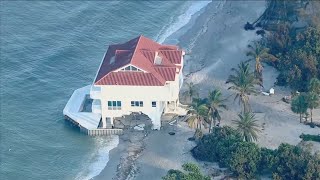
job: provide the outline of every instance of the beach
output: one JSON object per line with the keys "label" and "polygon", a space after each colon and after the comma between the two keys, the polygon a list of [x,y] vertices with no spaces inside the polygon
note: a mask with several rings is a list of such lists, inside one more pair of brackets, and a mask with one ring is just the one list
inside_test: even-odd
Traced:
{"label": "beach", "polygon": [[[29,2],[1,1],[0,51],[1,63],[0,79],[1,119],[1,164],[0,172],[2,179],[105,179],[161,179],[169,169],[181,169],[181,165],[186,162],[192,162],[198,164],[205,174],[221,174],[213,179],[221,179],[225,174],[216,164],[196,161],[191,155],[190,150],[197,144],[187,139],[193,136],[195,130],[189,128],[182,119],[176,124],[168,124],[172,117],[162,117],[165,123],[160,131],[145,130],[141,131],[126,130],[123,136],[109,136],[91,137],[80,133],[78,129],[65,122],[62,111],[74,90],[92,83],[104,55],[109,45],[121,43],[138,36],[143,35],[162,44],[175,44],[185,50],[184,82],[194,82],[202,98],[206,97],[210,89],[219,88],[227,100],[228,110],[221,112],[222,118],[221,125],[233,125],[232,120],[236,119],[240,109],[238,103],[233,101],[233,92],[228,90],[229,85],[225,83],[231,68],[236,67],[239,62],[246,60],[246,47],[251,41],[261,39],[254,31],[246,31],[242,28],[246,22],[256,20],[265,9],[265,1],[228,1],[223,1],[142,1],[138,3],[132,1],[87,1],[83,2],[53,1],[47,2],[39,1]],[[300,143],[299,134],[320,134],[319,128],[313,128],[299,123],[299,115],[292,113],[289,105],[281,101],[282,96],[290,95],[290,88],[275,86],[275,95],[269,96],[259,95],[250,97],[250,103],[261,128],[258,141],[259,146],[275,149],[282,142],[296,145]],[[278,73],[274,68],[264,65],[264,86],[266,91],[273,85]],[[320,121],[320,109],[314,111],[314,121]],[[315,152],[320,147],[318,143],[313,143]],[[181,96],[186,89],[185,84],[181,91]],[[184,104],[182,95],[180,103]]]}
{"label": "beach", "polygon": [[[201,14],[200,13],[190,28],[179,39],[179,45],[187,51],[184,73],[186,82],[192,82],[197,85],[201,97],[207,96],[208,91],[215,88],[220,89],[225,97],[229,97],[226,102],[228,110],[222,112],[222,120],[221,125],[228,125],[233,126],[232,121],[237,119],[237,114],[241,111],[238,103],[233,101],[233,92],[227,90],[229,86],[225,81],[231,72],[230,69],[237,66],[238,63],[247,59],[245,54],[247,45],[252,41],[260,39],[260,36],[256,35],[255,31],[246,31],[242,28],[247,21],[251,22],[258,18],[263,12],[265,7],[265,2],[261,1],[252,2],[244,1],[220,1],[220,3],[210,3]],[[192,156],[190,151],[196,144],[192,141],[188,141],[188,138],[193,136],[195,130],[188,128],[185,122],[179,121],[177,125],[172,125],[166,124],[160,131],[140,132],[129,132],[120,138],[119,146],[110,151],[110,158],[104,170],[97,176],[93,179],[137,179],[141,180],[160,179],[166,174],[169,169],[181,169],[181,165],[187,162],[193,162],[199,165],[205,173],[212,174],[214,167],[218,169],[216,164],[212,164],[196,161]],[[261,133],[259,133],[258,146],[275,149],[282,143],[286,143],[297,145],[302,140],[298,137],[301,133],[312,134],[320,134],[320,128],[313,128],[299,123],[298,115],[291,112],[290,105],[282,101],[281,98],[291,93],[289,88],[273,86],[278,73],[274,68],[264,65],[264,91],[274,87],[276,93],[272,96],[265,96],[261,94],[250,96],[250,102],[252,110],[255,114],[261,129]],[[320,111],[316,109],[314,119],[319,120],[320,115]],[[225,174],[220,172],[221,175],[212,179],[221,179]],[[169,135],[168,132],[175,132],[175,135]],[[185,91],[185,86],[181,91]]]}

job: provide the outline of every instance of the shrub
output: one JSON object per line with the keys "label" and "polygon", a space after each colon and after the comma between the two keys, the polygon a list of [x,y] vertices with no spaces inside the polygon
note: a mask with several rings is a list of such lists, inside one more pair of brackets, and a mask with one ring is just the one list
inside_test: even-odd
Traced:
{"label": "shrub", "polygon": [[277,160],[276,151],[269,149],[265,148],[261,148],[261,158],[259,166],[259,170],[258,170],[261,174],[264,173],[269,173],[275,168],[277,164]]}
{"label": "shrub", "polygon": [[261,151],[259,147],[256,144],[248,142],[242,142],[238,143],[234,151],[231,156],[229,164],[231,170],[241,179],[251,179],[255,177],[257,173],[258,166],[261,158]]}
{"label": "shrub", "polygon": [[197,165],[191,163],[187,163],[182,166],[183,170],[187,173],[185,173],[179,170],[169,170],[166,176],[161,179],[165,180],[210,180],[210,177],[208,176],[202,175],[200,169]]}
{"label": "shrub", "polygon": [[299,137],[305,141],[311,141],[320,142],[320,135],[315,135],[305,134],[301,134]]}
{"label": "shrub", "polygon": [[228,161],[231,156],[231,154],[235,148],[236,143],[241,141],[242,139],[240,135],[233,129],[230,127],[224,126],[226,127],[217,127],[213,128],[212,133],[204,136],[203,137],[198,143],[196,147],[192,149],[192,153],[195,158],[204,161],[215,162],[219,162],[220,166],[227,166]]}
{"label": "shrub", "polygon": [[[255,144],[251,142],[243,142],[241,136],[233,129],[229,127],[222,127],[220,128],[214,128],[212,133],[204,136],[198,143],[198,144],[192,151],[192,153],[196,159],[213,162],[218,162],[220,166],[228,167],[231,171],[241,179],[252,179],[261,174],[272,174],[273,179],[283,180],[284,179],[320,179],[320,157],[313,155],[309,152],[304,150],[300,147],[287,144],[281,144],[278,149],[274,150],[264,148],[260,148]],[[306,138],[314,137],[310,135],[302,136]]]}
{"label": "shrub", "polygon": [[277,150],[274,152],[276,152],[277,160],[275,168],[271,171],[273,171],[273,176],[276,177],[281,177],[281,179],[306,179],[307,176],[312,177],[309,179],[319,179],[320,169],[316,169],[312,170],[308,169],[308,167],[319,167],[320,163],[320,159],[315,156],[313,157],[310,152],[305,151],[301,148],[300,147],[287,144],[281,144]]}

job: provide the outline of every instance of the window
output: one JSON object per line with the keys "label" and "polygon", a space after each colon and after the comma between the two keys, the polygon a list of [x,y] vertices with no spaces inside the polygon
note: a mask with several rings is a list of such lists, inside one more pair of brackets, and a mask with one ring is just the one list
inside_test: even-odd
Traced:
{"label": "window", "polygon": [[113,64],[115,61],[115,56],[113,56],[112,58],[111,56],[110,63],[111,64]]}
{"label": "window", "polygon": [[134,107],[143,107],[143,101],[131,101],[131,106]]}
{"label": "window", "polygon": [[130,71],[131,70],[131,66],[127,66],[125,69],[126,71]]}
{"label": "window", "polygon": [[136,71],[141,72],[143,71],[133,66],[128,66],[126,67],[121,69],[121,71]]}
{"label": "window", "polygon": [[135,104],[135,106],[139,106],[139,101],[136,101]]}
{"label": "window", "polygon": [[121,110],[121,101],[108,101],[108,110]]}
{"label": "window", "polygon": [[120,107],[121,107],[121,101],[117,101],[117,106]]}
{"label": "window", "polygon": [[152,101],[152,107],[156,107],[156,101]]}

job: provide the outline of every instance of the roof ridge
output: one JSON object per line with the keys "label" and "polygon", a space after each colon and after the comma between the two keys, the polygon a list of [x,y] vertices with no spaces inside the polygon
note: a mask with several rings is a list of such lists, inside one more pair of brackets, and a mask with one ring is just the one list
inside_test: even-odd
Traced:
{"label": "roof ridge", "polygon": [[[147,72],[142,73],[137,74],[142,74],[146,73],[151,75],[140,77],[142,81],[154,81],[149,85],[164,84],[168,80],[173,78],[175,70],[178,67],[176,63],[180,62],[182,49],[175,45],[162,45],[159,43],[141,35],[140,35],[135,38],[131,40],[121,44],[115,45],[109,45],[108,51],[106,53],[101,66],[99,69],[95,84],[107,84],[114,81],[113,77],[117,74],[114,70],[121,68],[130,64]],[[154,59],[156,54],[162,58],[162,63],[158,65],[159,64],[154,64]],[[119,57],[119,61],[115,64],[111,64],[111,58],[114,56]],[[128,72],[124,73],[119,73],[119,77],[123,78],[121,74],[125,74],[130,80]],[[136,77],[134,75],[131,79]]]}
{"label": "roof ridge", "polygon": [[176,68],[176,66],[172,66],[162,65],[153,66],[156,68]]}
{"label": "roof ridge", "polygon": [[181,51],[183,50],[178,50],[166,49],[161,49],[158,51]]}
{"label": "roof ridge", "polygon": [[[130,60],[131,64],[132,63],[132,59],[134,59],[133,57],[135,56],[138,49],[139,45],[141,39],[145,37],[144,36],[140,35],[135,48],[132,56]],[[153,74],[153,76],[157,79],[158,79],[159,82],[164,81],[166,80],[160,75],[162,74],[158,73],[155,69],[154,72],[158,75]],[[142,56],[147,59],[144,55]],[[157,42],[153,42],[155,43],[159,44]],[[150,50],[151,52],[155,52],[152,50],[152,51]],[[150,62],[152,64],[149,60],[147,61]],[[150,73],[152,74],[151,71]]]}
{"label": "roof ridge", "polygon": [[[129,64],[132,64],[132,60],[135,53],[137,49],[138,45],[139,42],[142,36],[143,35],[141,35],[137,37],[138,39],[136,46],[132,55],[128,64],[121,66],[123,67]],[[97,81],[94,83],[97,83],[112,72],[114,71],[111,71],[107,73],[103,76]],[[115,52],[114,56],[116,56],[117,51],[130,51],[132,50],[124,49],[126,50],[116,49]],[[120,43],[115,45],[121,45],[122,45],[126,43],[129,43],[127,42],[123,43],[122,44]],[[113,45],[111,45],[111,46],[115,46]],[[109,46],[110,48],[110,44]]]}
{"label": "roof ridge", "polygon": [[138,40],[136,44],[136,46],[131,57],[130,62],[131,64],[132,62],[132,60],[138,48],[139,43],[141,39],[142,35],[141,34],[138,38]]}

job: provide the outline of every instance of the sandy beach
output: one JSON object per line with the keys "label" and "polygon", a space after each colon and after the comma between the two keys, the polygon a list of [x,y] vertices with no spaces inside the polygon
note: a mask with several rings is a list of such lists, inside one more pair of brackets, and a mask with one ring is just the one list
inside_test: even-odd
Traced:
{"label": "sandy beach", "polygon": [[[185,82],[191,82],[196,83],[201,97],[205,97],[210,89],[217,88],[222,90],[224,97],[229,97],[226,103],[228,107],[228,111],[222,111],[222,125],[228,125],[233,126],[231,121],[237,119],[237,115],[240,111],[239,105],[233,101],[232,92],[226,89],[229,87],[225,82],[230,73],[230,69],[242,61],[247,60],[245,54],[247,45],[252,41],[261,38],[252,31],[246,31],[242,28],[247,21],[251,22],[258,18],[263,12],[265,7],[265,2],[261,1],[254,2],[250,1],[220,1],[219,4],[210,3],[202,14],[198,16],[194,24],[185,34],[181,36],[179,45],[187,50],[186,62],[184,71],[185,77]],[[181,169],[181,165],[187,162],[194,162],[198,164],[202,167],[208,167],[205,163],[196,161],[191,155],[190,150],[195,146],[195,142],[186,140],[194,134],[194,130],[187,127],[186,123],[180,121],[177,125],[166,125],[159,131],[142,131],[128,132],[121,136],[119,146],[110,152],[110,159],[105,169],[94,179],[98,180],[102,179],[106,180],[111,179],[136,179],[141,180],[160,179],[166,174],[169,169]],[[295,145],[302,141],[299,137],[300,133],[311,134],[320,134],[320,129],[307,126],[299,123],[299,119],[298,115],[291,112],[290,105],[282,101],[281,98],[290,94],[290,89],[282,87],[275,87],[275,95],[271,96],[265,96],[261,94],[254,96],[250,96],[250,102],[252,110],[256,115],[258,122],[261,126],[262,131],[259,135],[258,144],[263,147],[276,148],[282,143],[287,143]],[[266,90],[273,86],[277,76],[277,71],[271,67],[264,66],[264,86]],[[320,109],[314,111],[314,117],[315,121],[320,121]],[[210,173],[208,168],[203,168],[206,173]],[[169,135],[168,132],[175,132],[175,135]],[[216,177],[217,180],[222,177]]]}

